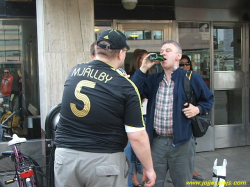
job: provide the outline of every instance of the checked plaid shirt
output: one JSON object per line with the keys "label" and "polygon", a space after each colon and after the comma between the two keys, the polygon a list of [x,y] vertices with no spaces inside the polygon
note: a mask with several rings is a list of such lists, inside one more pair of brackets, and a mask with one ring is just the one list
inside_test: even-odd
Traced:
{"label": "checked plaid shirt", "polygon": [[165,75],[164,74],[163,80],[160,82],[156,97],[155,111],[154,120],[154,128],[157,134],[163,136],[172,136],[173,134],[173,98],[174,82],[172,79],[170,83],[168,83]]}

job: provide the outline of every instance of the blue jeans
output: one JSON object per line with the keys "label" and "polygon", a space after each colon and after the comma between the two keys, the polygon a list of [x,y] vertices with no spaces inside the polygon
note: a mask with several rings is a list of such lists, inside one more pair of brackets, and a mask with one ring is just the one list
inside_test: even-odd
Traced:
{"label": "blue jeans", "polygon": [[[129,141],[127,145],[124,150],[124,151],[127,157],[130,162],[130,165],[128,179],[128,187],[133,187],[132,183],[131,174],[137,174],[140,166],[142,167],[140,162],[138,158],[136,156],[131,146],[130,142]],[[143,169],[141,168],[140,168],[141,170]]]}
{"label": "blue jeans", "polygon": [[133,152],[130,142],[128,142],[128,143],[124,150],[125,154],[130,162],[130,165],[128,177],[128,187],[133,187],[131,178],[131,174],[130,170],[131,168],[131,164],[132,152]]}
{"label": "blue jeans", "polygon": [[[136,156],[133,150],[129,141],[128,142],[128,143],[124,150],[125,153],[127,157],[130,162],[130,166],[128,180],[128,187],[133,187],[131,176],[131,174],[137,174],[138,172],[139,167],[140,167],[141,173],[143,168],[140,161],[139,160]],[[144,120],[146,124],[146,117],[144,117]]]}

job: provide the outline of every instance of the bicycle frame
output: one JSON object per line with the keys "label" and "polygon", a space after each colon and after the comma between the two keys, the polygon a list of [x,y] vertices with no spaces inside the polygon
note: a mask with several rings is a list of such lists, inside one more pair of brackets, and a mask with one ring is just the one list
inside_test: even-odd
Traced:
{"label": "bicycle frame", "polygon": [[31,186],[32,187],[36,187],[35,183],[34,167],[33,162],[27,157],[26,157],[21,153],[20,148],[20,143],[16,143],[11,145],[13,151],[7,151],[2,153],[2,155],[9,156],[15,166],[15,175],[13,179],[6,181],[5,182],[6,185],[14,182],[17,181],[19,185],[19,187],[27,187]]}
{"label": "bicycle frame", "polygon": [[26,180],[30,180],[34,187],[36,187],[34,179],[32,176],[34,176],[34,172],[32,167],[29,167],[33,164],[31,163],[27,163],[28,161],[29,160],[25,160],[20,150],[19,144],[16,144],[12,146],[13,151],[13,155],[11,156],[14,156],[13,160],[15,164],[16,169],[18,177],[17,178],[19,182],[19,186],[22,187],[23,187],[23,182],[28,181]]}

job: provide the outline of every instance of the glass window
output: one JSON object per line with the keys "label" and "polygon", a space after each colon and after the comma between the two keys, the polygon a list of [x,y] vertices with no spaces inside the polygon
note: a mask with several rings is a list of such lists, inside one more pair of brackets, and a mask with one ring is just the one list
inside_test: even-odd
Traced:
{"label": "glass window", "polygon": [[210,34],[209,27],[210,29],[210,24],[205,22],[204,23],[194,22],[179,22],[178,25],[179,42],[182,48],[183,52],[184,55],[188,55],[191,61],[191,66],[193,70],[200,74],[208,86],[210,86],[210,52],[209,48],[210,44]]}
{"label": "glass window", "polygon": [[213,32],[214,44],[214,71],[230,71],[241,70],[241,26],[232,26],[234,27],[226,26],[214,26]]}
{"label": "glass window", "polygon": [[143,31],[125,31],[124,33],[128,41],[129,40],[151,40],[151,31],[147,30]]}
{"label": "glass window", "polygon": [[20,136],[24,136],[28,139],[34,139],[41,138],[40,111],[38,68],[37,51],[36,20],[30,20],[21,19],[15,20],[12,19],[8,20],[0,20],[0,72],[1,82],[6,84],[1,84],[0,105],[0,112],[1,124],[9,114],[15,113],[15,114],[10,123],[2,124],[8,127],[10,126],[13,128],[0,128],[0,141],[3,141],[5,136],[11,136],[14,132]]}
{"label": "glass window", "polygon": [[143,31],[126,31],[124,32],[127,39],[128,40],[143,40]]}
{"label": "glass window", "polygon": [[162,31],[153,31],[154,39],[157,40],[162,40]]}

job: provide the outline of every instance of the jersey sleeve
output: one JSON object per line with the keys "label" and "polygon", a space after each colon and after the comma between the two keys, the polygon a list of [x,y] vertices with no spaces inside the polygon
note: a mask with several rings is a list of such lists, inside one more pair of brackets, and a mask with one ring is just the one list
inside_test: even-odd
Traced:
{"label": "jersey sleeve", "polygon": [[[124,89],[124,93],[126,94],[126,101],[124,110],[125,114],[125,116],[124,123],[128,131],[133,132],[140,130],[138,129],[142,130],[145,129],[145,126],[142,113],[142,108],[140,96],[137,87],[129,80],[131,85],[126,89]],[[133,128],[134,128],[134,130],[130,129]],[[129,128],[127,128],[128,126]]]}

